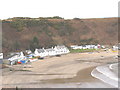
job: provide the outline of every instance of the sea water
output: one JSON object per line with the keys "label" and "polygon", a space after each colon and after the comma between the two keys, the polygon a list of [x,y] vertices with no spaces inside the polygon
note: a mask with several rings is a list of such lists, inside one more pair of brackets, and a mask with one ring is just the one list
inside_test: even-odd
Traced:
{"label": "sea water", "polygon": [[92,76],[102,81],[115,87],[118,88],[118,84],[119,80],[118,75],[118,63],[113,63],[115,64],[112,64],[101,66],[96,67],[91,73]]}

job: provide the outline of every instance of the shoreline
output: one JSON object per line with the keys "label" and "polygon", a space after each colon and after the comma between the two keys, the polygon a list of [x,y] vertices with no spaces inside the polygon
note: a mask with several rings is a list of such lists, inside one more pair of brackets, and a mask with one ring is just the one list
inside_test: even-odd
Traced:
{"label": "shoreline", "polygon": [[[57,87],[61,88],[62,87],[70,87],[70,86],[67,86],[67,84],[71,84],[71,88],[72,87],[78,87],[78,86],[83,88],[85,84],[89,85],[86,87],[94,87],[92,83],[103,86],[103,88],[106,87],[111,87],[111,86],[106,84],[95,78],[90,75],[90,74],[95,67],[101,65],[109,63],[117,62],[118,61],[114,58],[110,58],[117,55],[117,53],[111,53],[101,52],[99,53],[83,53],[71,54],[63,55],[60,57],[45,58],[44,60],[40,60],[31,63],[31,67],[29,68],[22,68],[23,70],[27,70],[25,71],[18,71],[12,72],[8,76],[6,73],[3,77],[4,82],[3,83],[3,87],[13,87],[17,86],[25,88],[29,87],[33,88],[37,87],[38,88],[50,87],[52,88]],[[16,81],[14,78],[12,77],[16,77]],[[22,78],[24,81],[24,82],[21,80]]]}
{"label": "shoreline", "polygon": [[[44,82],[49,83],[69,83],[82,82],[91,82],[95,80],[95,78],[91,76],[91,71],[95,68],[97,67],[95,66],[90,66],[92,67],[88,67],[80,70],[76,73],[76,76],[69,78],[61,78],[46,80],[42,82],[46,83]],[[97,80],[97,79],[96,78],[96,80]]]}
{"label": "shoreline", "polygon": [[[79,71],[75,77],[71,78],[65,78],[55,79],[47,80],[43,80],[42,83],[29,83],[23,84],[25,83],[21,84],[23,83],[19,84],[14,84],[17,85],[17,87],[22,88],[29,88],[27,87],[32,88],[116,88],[106,83],[101,81],[102,80],[99,80],[91,75],[92,70],[96,68],[96,66],[90,66],[92,67],[88,67],[83,69]],[[15,88],[15,86],[13,85],[7,85],[3,88]],[[69,86],[70,85],[72,86]],[[89,86],[86,86],[87,85]]]}

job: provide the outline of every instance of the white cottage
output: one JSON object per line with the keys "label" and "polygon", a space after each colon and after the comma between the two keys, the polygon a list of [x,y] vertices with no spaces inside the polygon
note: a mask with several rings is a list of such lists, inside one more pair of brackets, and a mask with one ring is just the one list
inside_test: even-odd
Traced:
{"label": "white cottage", "polygon": [[73,49],[83,49],[83,46],[73,45],[70,47]]}
{"label": "white cottage", "polygon": [[43,57],[48,56],[53,56],[58,55],[65,54],[70,52],[68,48],[64,46],[58,46],[60,45],[53,47],[55,48],[51,47],[53,48],[43,49],[45,48],[41,49],[36,49],[34,53],[36,57],[37,56]]}
{"label": "white cottage", "polygon": [[44,57],[48,55],[48,54],[44,48],[42,49],[35,49],[35,53],[34,51],[35,56],[37,56]]}
{"label": "white cottage", "polygon": [[98,49],[98,46],[94,45],[86,45],[80,46],[76,45],[72,45],[71,48],[74,49]]}
{"label": "white cottage", "polygon": [[86,45],[86,49],[95,49],[96,48],[95,45]]}
{"label": "white cottage", "polygon": [[51,48],[45,49],[45,51],[47,54],[47,56],[55,56],[56,54],[56,52],[53,47]]}
{"label": "white cottage", "polygon": [[70,52],[68,48],[63,45],[61,46],[57,45],[59,46],[55,46],[54,49],[55,50],[57,55],[69,53]]}

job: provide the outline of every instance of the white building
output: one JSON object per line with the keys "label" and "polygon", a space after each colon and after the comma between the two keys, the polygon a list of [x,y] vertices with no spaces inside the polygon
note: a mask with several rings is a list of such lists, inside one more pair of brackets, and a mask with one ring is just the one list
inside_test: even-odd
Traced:
{"label": "white building", "polygon": [[83,46],[73,45],[69,47],[73,48],[71,49],[83,49]]}
{"label": "white building", "polygon": [[35,53],[34,51],[35,56],[38,56],[43,57],[48,56],[48,54],[44,48],[42,49],[35,49]]}
{"label": "white building", "polygon": [[58,46],[60,45],[53,47],[55,48],[51,47],[53,48],[43,49],[45,48],[41,49],[36,49],[34,53],[36,57],[37,56],[43,57],[48,56],[53,56],[57,55],[66,54],[70,52],[68,48],[62,45],[63,46]]}
{"label": "white building", "polygon": [[94,49],[98,49],[98,46],[95,46]]}
{"label": "white building", "polygon": [[35,56],[45,57],[48,56],[52,56],[56,55],[56,53],[54,49],[53,48],[43,49],[45,48],[41,49],[35,49],[35,53],[34,51]]}
{"label": "white building", "polygon": [[26,58],[23,53],[24,52],[20,52],[14,55],[7,60],[9,60],[11,65],[13,65],[15,62],[16,60],[16,62],[20,60],[26,59]]}
{"label": "white building", "polygon": [[76,45],[72,45],[71,48],[74,49],[98,49],[98,46],[96,45],[87,45],[81,46],[83,45],[80,46]]}
{"label": "white building", "polygon": [[46,52],[48,56],[55,56],[56,54],[56,52],[53,47],[51,48],[45,49]]}
{"label": "white building", "polygon": [[55,46],[54,49],[55,50],[57,55],[66,54],[70,52],[68,48],[63,45],[61,46],[57,45],[59,46]]}
{"label": "white building", "polygon": [[3,53],[0,53],[0,59],[3,59]]}

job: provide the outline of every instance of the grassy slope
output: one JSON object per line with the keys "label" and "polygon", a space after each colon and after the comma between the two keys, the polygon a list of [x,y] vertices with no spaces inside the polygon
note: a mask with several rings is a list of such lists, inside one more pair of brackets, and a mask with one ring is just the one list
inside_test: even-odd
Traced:
{"label": "grassy slope", "polygon": [[[103,19],[87,19],[73,20],[55,19],[49,19],[46,21],[40,21],[40,22],[35,24],[35,23],[31,25],[30,21],[26,21],[28,22],[28,26],[24,26],[24,25],[20,27],[16,28],[11,25],[11,23],[6,23],[8,22],[3,23],[3,52],[15,51],[14,46],[14,45],[17,41],[19,44],[19,49],[22,50],[29,49],[29,46],[30,42],[33,38],[35,36],[37,37],[39,41],[40,47],[47,47],[58,44],[64,44],[70,46],[68,45],[76,44],[80,45],[81,44],[87,44],[87,43],[91,44],[98,43],[108,45],[116,44],[117,42],[118,33],[117,28],[117,18],[105,18],[107,19],[101,18]],[[22,27],[22,30],[20,31],[18,30]],[[17,24],[17,25],[21,26],[18,24]]]}
{"label": "grassy slope", "polygon": [[72,53],[76,53],[89,52],[97,51],[99,50],[93,49],[75,49],[77,50],[71,49],[70,52]]}

